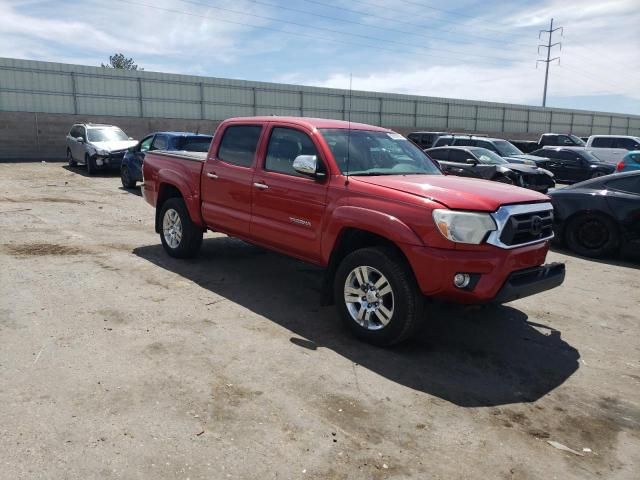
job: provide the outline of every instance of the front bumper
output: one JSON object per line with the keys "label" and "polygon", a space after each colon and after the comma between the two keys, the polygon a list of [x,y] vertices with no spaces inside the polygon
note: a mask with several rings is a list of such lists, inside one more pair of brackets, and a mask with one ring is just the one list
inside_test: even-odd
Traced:
{"label": "front bumper", "polygon": [[562,284],[565,277],[565,264],[561,263],[553,263],[549,264],[514,272],[510,274],[505,283],[492,301],[495,303],[505,303],[549,290]]}
{"label": "front bumper", "polygon": [[[544,263],[549,247],[549,240],[534,244],[510,249],[505,249],[490,245],[483,245],[473,250],[442,249],[419,246],[403,245],[402,249],[407,257],[415,275],[420,290],[424,295],[432,298],[464,304],[479,304],[500,301],[504,302],[509,300],[497,300],[501,294],[507,299],[507,290],[504,290],[507,285],[522,287],[520,296],[524,297],[524,286],[511,277],[518,273],[540,268]],[[452,281],[456,273],[478,274],[477,280],[470,289],[457,288]],[[559,285],[562,281],[558,283],[549,282],[546,287],[526,294],[530,295]],[[518,278],[522,283],[530,277]],[[545,286],[543,281],[539,286]]]}
{"label": "front bumper", "polygon": [[95,155],[95,165],[99,168],[119,168],[122,164],[124,153],[114,153],[107,155]]}

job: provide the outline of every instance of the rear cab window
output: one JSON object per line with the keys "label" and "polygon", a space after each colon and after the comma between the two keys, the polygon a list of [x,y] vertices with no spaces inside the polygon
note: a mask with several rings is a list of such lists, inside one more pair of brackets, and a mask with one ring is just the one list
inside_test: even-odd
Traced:
{"label": "rear cab window", "polygon": [[594,137],[591,143],[591,146],[595,148],[612,148],[613,142],[614,139],[610,137]]}
{"label": "rear cab window", "polygon": [[248,168],[252,166],[255,158],[258,144],[263,127],[260,125],[230,125],[224,131],[218,148],[217,157],[220,161],[233,165]]}

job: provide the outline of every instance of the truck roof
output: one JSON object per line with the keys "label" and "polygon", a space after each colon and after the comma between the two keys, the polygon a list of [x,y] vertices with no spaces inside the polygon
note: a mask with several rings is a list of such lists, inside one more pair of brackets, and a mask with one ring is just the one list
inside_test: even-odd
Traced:
{"label": "truck roof", "polygon": [[374,131],[391,132],[391,130],[377,126],[340,120],[306,117],[282,116],[255,116],[253,117],[236,117],[228,119],[227,121],[240,122],[263,122],[278,121],[304,126],[310,129],[319,128],[332,129],[370,130]]}

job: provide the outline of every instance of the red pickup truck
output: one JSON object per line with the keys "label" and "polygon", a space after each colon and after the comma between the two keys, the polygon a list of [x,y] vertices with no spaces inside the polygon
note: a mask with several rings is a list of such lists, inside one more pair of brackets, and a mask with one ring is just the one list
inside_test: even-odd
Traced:
{"label": "red pickup truck", "polygon": [[347,326],[361,339],[385,346],[408,338],[425,319],[425,297],[469,304],[493,302],[502,303],[553,288],[564,282],[564,263],[543,265],[552,235],[553,210],[547,196],[530,190],[494,182],[443,175],[439,168],[418,148],[398,133],[384,128],[335,120],[273,116],[228,119],[218,126],[208,153],[148,152],[143,165],[143,196],[156,210],[156,229],[168,254],[179,258],[196,256],[206,230],[218,231],[326,268],[326,300],[335,303]]}

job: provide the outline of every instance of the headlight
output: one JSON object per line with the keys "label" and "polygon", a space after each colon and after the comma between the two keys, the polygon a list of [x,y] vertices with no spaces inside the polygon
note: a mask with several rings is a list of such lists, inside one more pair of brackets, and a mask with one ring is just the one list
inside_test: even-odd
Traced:
{"label": "headlight", "polygon": [[524,160],[524,164],[534,166],[536,166],[536,162],[531,160]]}
{"label": "headlight", "polygon": [[432,215],[435,223],[438,229],[443,236],[451,241],[459,243],[480,244],[485,238],[489,232],[496,230],[496,225],[492,217],[486,213],[482,213],[455,211],[444,209],[434,209]]}
{"label": "headlight", "polygon": [[551,171],[541,168],[539,168],[540,171],[548,175],[553,178],[554,176],[554,175]]}
{"label": "headlight", "polygon": [[107,156],[109,155],[109,151],[102,149],[96,149],[96,154],[100,156]]}

